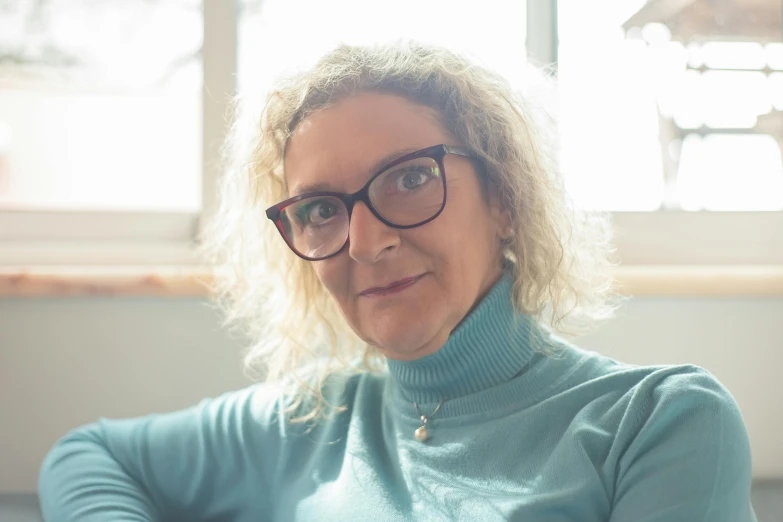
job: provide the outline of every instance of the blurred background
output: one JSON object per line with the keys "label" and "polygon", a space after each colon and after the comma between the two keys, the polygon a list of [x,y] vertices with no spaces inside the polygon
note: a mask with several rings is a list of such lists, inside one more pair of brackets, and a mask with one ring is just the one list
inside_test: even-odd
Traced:
{"label": "blurred background", "polygon": [[515,87],[525,90],[525,64],[547,66],[558,79],[555,108],[560,118],[561,164],[570,196],[583,206],[612,212],[621,264],[617,276],[631,299],[616,318],[576,344],[636,365],[693,363],[708,369],[732,392],[744,415],[753,447],[754,506],[761,522],[783,521],[783,393],[779,385],[783,346],[783,1],[771,0],[399,0],[391,4],[351,0],[0,0],[0,521],[40,521],[35,494],[38,466],[51,445],[71,428],[105,417],[126,417],[186,407],[205,397],[250,384],[241,367],[242,341],[224,331],[203,284],[210,273],[191,252],[199,230],[214,207],[221,144],[231,120],[230,101],[239,92],[252,112],[275,77],[310,63],[340,42],[365,43],[410,37],[467,52],[479,62],[504,74]]}

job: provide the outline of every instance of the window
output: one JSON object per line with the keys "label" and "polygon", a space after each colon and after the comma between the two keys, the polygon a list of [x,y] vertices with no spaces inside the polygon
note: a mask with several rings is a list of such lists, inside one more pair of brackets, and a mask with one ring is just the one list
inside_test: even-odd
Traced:
{"label": "window", "polygon": [[239,31],[239,84],[243,91],[261,91],[283,73],[307,65],[340,43],[365,44],[408,38],[441,45],[468,53],[476,59],[513,77],[526,58],[525,1],[487,0],[478,5],[474,0],[402,0],[392,3],[369,2],[365,0],[265,0],[261,2],[245,0]]}
{"label": "window", "polygon": [[[234,72],[233,62],[225,57],[235,53],[231,30],[223,30],[226,18],[234,19],[233,3],[192,0],[105,2],[49,0],[45,2],[12,1],[0,4],[0,263],[15,265],[42,264],[96,264],[181,263],[193,260],[189,244],[197,231],[200,212],[211,195],[201,193],[206,177],[214,175],[203,168],[206,160],[217,156],[212,142],[220,140],[224,110],[217,119],[202,94],[204,84],[230,94],[234,92],[231,73],[224,73],[205,41],[209,26],[217,26],[224,42],[211,38],[211,50],[220,49]],[[225,108],[228,96],[214,97]]]}
{"label": "window", "polygon": [[558,60],[563,170],[571,195],[587,207],[614,211],[619,259],[628,264],[783,264],[783,116],[780,92],[783,41],[782,4],[777,0],[760,0],[749,7],[730,1],[686,0],[602,0],[598,2],[557,1]]}
{"label": "window", "polygon": [[170,0],[166,2],[11,2],[3,14],[1,49],[5,48],[0,88],[0,208],[4,210],[127,211],[198,212],[200,208],[201,72],[202,17],[199,3]]}
{"label": "window", "polygon": [[783,41],[781,13],[783,6],[778,0],[755,1],[752,9],[741,9],[736,2],[680,1],[657,0],[603,1],[599,5],[573,0],[560,0],[558,66],[562,120],[563,168],[573,195],[590,207],[621,211],[685,210],[735,211],[783,211],[783,97]]}
{"label": "window", "polygon": [[757,2],[759,11],[727,12],[729,3],[700,0],[600,0],[598,4],[564,0],[527,2],[447,0],[385,4],[355,0],[165,0],[16,2],[0,2],[0,265],[63,264],[181,264],[194,262],[191,246],[202,218],[214,204],[219,148],[225,136],[227,107],[238,85],[259,102],[270,82],[283,72],[306,65],[339,42],[364,43],[409,37],[460,49],[518,83],[525,59],[540,64],[559,62],[564,171],[571,194],[585,205],[615,211],[620,258],[627,263],[783,263],[783,176],[781,165],[783,66],[780,2]]}

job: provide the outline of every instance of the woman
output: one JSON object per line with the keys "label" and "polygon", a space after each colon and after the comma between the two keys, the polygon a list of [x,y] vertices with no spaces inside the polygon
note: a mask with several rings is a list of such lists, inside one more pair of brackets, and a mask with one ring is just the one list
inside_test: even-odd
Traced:
{"label": "woman", "polygon": [[[500,78],[452,53],[415,44],[371,48],[340,46],[308,71],[288,80],[270,95],[255,134],[224,180],[221,209],[206,241],[206,251],[224,268],[218,280],[230,323],[244,326],[257,342],[248,355],[249,364],[263,363],[265,382],[179,412],[126,420],[103,420],[65,435],[45,458],[40,479],[41,504],[46,520],[338,520],[715,521],[747,522],[756,520],[749,499],[751,473],[749,441],[739,409],[727,390],[706,371],[696,366],[637,367],[576,348],[553,332],[575,333],[613,311],[606,221],[570,211],[556,169],[550,125],[531,92],[516,98]],[[246,142],[238,129],[231,144],[236,151]]]}

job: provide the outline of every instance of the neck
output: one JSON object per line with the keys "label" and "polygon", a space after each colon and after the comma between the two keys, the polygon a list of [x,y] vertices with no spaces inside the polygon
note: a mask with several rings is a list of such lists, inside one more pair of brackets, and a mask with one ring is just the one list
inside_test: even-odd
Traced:
{"label": "neck", "polygon": [[[451,335],[450,331],[446,329],[438,333],[435,337],[413,353],[400,353],[398,357],[394,357],[396,361],[408,362],[422,358],[432,354],[436,352],[446,344]],[[497,283],[504,276],[505,272],[499,269],[496,274],[492,275],[482,284],[478,299],[476,301],[462,320],[457,325],[454,329],[454,331],[458,330],[463,323],[483,300],[487,294]]]}
{"label": "neck", "polygon": [[535,322],[531,317],[516,312],[512,302],[513,276],[507,271],[450,335],[444,345],[433,353],[412,361],[388,360],[389,371],[402,397],[411,402],[424,403],[437,403],[444,399],[452,399],[481,391],[508,381],[520,372],[533,354],[533,343],[539,332]]}

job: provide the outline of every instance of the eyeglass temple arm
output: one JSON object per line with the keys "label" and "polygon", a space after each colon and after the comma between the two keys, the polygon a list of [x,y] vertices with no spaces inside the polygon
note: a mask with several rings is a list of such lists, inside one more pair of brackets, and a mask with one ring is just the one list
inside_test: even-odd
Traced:
{"label": "eyeglass temple arm", "polygon": [[458,155],[466,157],[476,158],[476,154],[475,154],[469,149],[460,146],[444,145],[444,150],[446,153]]}

